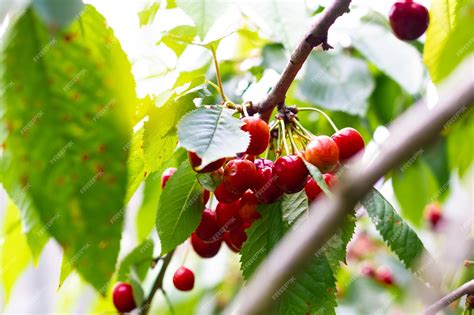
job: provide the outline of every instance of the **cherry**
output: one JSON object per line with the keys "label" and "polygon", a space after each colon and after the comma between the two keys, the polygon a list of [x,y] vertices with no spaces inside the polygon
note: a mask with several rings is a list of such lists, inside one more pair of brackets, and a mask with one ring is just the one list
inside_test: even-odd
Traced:
{"label": "cherry", "polygon": [[239,214],[242,219],[246,223],[252,224],[255,221],[262,217],[261,216],[259,212],[257,211],[258,199],[257,199],[252,191],[249,190],[245,192],[240,201],[240,205]]}
{"label": "cherry", "polygon": [[240,206],[240,201],[238,200],[231,203],[218,203],[216,210],[216,217],[217,223],[223,231],[230,231],[239,227],[243,225],[243,221],[239,214]]}
{"label": "cherry", "polygon": [[182,266],[178,268],[174,274],[173,279],[173,283],[175,287],[179,290],[184,291],[189,291],[193,289],[194,285],[194,273],[189,269],[183,266]]}
{"label": "cherry", "polygon": [[213,257],[218,253],[221,246],[222,240],[222,238],[215,242],[211,243],[206,243],[201,240],[196,234],[197,233],[192,233],[191,238],[191,243],[194,250],[200,257],[205,258],[209,258]]}
{"label": "cherry", "polygon": [[208,203],[207,202],[209,201],[210,196],[210,192],[208,190],[204,190],[203,193],[202,200],[203,198],[203,203],[204,205]]}
{"label": "cherry", "polygon": [[265,204],[270,204],[274,202],[282,196],[283,192],[276,184],[276,177],[273,172],[273,163],[271,160],[263,159],[257,159],[254,163],[257,169],[257,174],[254,179],[254,187],[253,189],[254,195],[260,203]]}
{"label": "cherry", "polygon": [[394,283],[393,274],[390,268],[386,266],[382,266],[378,268],[376,272],[376,278],[378,281],[387,285],[391,285]]}
{"label": "cherry", "polygon": [[265,151],[269,143],[270,137],[270,133],[268,124],[263,120],[259,118],[255,117],[244,117],[242,120],[246,123],[240,128],[244,131],[248,132],[250,135],[250,143],[246,151],[246,153],[254,155],[259,155]]}
{"label": "cherry", "polygon": [[[305,187],[305,191],[308,198],[311,201],[315,200],[320,194],[322,190],[315,180],[310,176],[308,176]],[[336,177],[329,173],[325,173],[327,174],[323,174],[323,178],[328,188],[330,188],[334,185],[336,181]]]}
{"label": "cherry", "polygon": [[238,253],[240,250],[240,248],[236,247],[232,242],[230,239],[230,234],[229,232],[225,232],[223,236],[224,241],[230,250],[231,250],[236,253]]}
{"label": "cherry", "polygon": [[361,270],[361,274],[365,276],[371,278],[375,278],[376,276],[376,272],[372,265],[367,264],[363,266]]}
{"label": "cherry", "polygon": [[173,167],[169,167],[171,168],[167,168],[162,174],[161,181],[161,188],[163,189],[168,181],[171,177],[176,171],[177,169]]}
{"label": "cherry", "polygon": [[245,225],[228,232],[228,238],[229,242],[235,247],[233,248],[239,251],[240,251],[243,245],[243,244],[247,239],[247,235],[245,232],[246,225]]}
{"label": "cherry", "polygon": [[365,143],[362,137],[358,131],[353,128],[348,127],[340,130],[332,135],[332,139],[336,142],[339,150],[339,158],[341,161],[345,161],[349,159],[358,153],[363,151],[365,147]]}
{"label": "cherry", "polygon": [[198,237],[205,243],[210,243],[214,242],[218,239],[219,233],[219,226],[216,220],[216,213],[211,210],[206,208],[202,214],[201,220],[195,232]]}
{"label": "cherry", "polygon": [[222,167],[226,160],[225,158],[220,159],[209,164],[202,169],[201,170],[197,170],[197,169],[201,164],[202,161],[196,153],[192,152],[188,152],[188,158],[193,169],[195,171],[199,173],[204,173],[213,172],[217,170],[221,167]]}
{"label": "cherry", "polygon": [[431,203],[426,206],[425,211],[425,217],[429,223],[432,229],[436,229],[439,224],[442,220],[443,218],[440,206],[438,203]]}
{"label": "cherry", "polygon": [[404,1],[400,1],[393,4],[389,12],[389,18],[392,29],[394,33],[399,39],[408,41],[418,39],[426,30],[429,23],[429,13],[426,7],[410,0],[406,0]]}
{"label": "cherry", "polygon": [[308,176],[308,171],[306,166],[301,158],[297,155],[290,155],[278,158],[275,162],[273,166],[273,172],[276,178],[276,183],[278,187],[286,193],[295,193],[302,190],[305,186],[306,180]]}
{"label": "cherry", "polygon": [[240,159],[233,159],[226,164],[224,168],[224,176],[223,181],[226,187],[226,189],[235,194],[242,194],[248,189],[252,188],[256,174],[256,169],[255,165],[251,161]]}
{"label": "cherry", "polygon": [[214,193],[216,198],[219,202],[224,203],[229,203],[233,202],[237,200],[241,197],[241,194],[235,194],[229,191],[228,191],[223,182],[215,189]]}
{"label": "cherry", "polygon": [[306,146],[305,155],[306,160],[317,167],[321,172],[325,173],[331,171],[336,165],[339,159],[339,150],[337,145],[335,141],[330,137],[322,135],[323,136],[318,136],[312,139],[310,143]]}
{"label": "cherry", "polygon": [[122,282],[117,282],[113,290],[113,301],[114,305],[118,311],[122,313],[131,312],[136,306],[134,299],[132,286],[130,284]]}

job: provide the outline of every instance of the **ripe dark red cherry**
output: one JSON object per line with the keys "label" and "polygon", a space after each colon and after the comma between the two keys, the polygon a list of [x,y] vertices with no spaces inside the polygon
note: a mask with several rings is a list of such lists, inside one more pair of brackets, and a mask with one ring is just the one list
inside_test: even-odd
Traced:
{"label": "ripe dark red cherry", "polygon": [[330,137],[322,135],[323,136],[318,136],[312,139],[310,143],[306,146],[305,155],[306,160],[315,166],[323,173],[331,171],[336,165],[339,159],[339,150],[337,145],[335,141]]}
{"label": "ripe dark red cherry", "polygon": [[418,39],[426,30],[429,23],[429,13],[426,7],[410,0],[395,2],[391,8],[389,14],[389,18],[392,29],[394,33],[399,39],[408,41]]}
{"label": "ripe dark red cherry", "polygon": [[304,188],[308,175],[308,171],[302,159],[297,155],[290,155],[278,158],[275,162],[273,166],[273,172],[276,178],[276,183],[278,187],[286,193],[295,193],[302,190]]}
{"label": "ripe dark red cherry", "polygon": [[393,274],[390,268],[386,266],[382,266],[378,268],[376,272],[376,278],[378,281],[387,285],[392,285],[394,282]]}
{"label": "ripe dark red cherry", "polygon": [[425,215],[426,219],[429,223],[432,229],[436,229],[438,225],[439,225],[443,218],[440,206],[438,203],[431,203],[426,206],[425,211]]}
{"label": "ripe dark red cherry", "polygon": [[376,274],[376,272],[372,265],[367,264],[362,267],[361,272],[362,275],[371,278],[375,278]]}
{"label": "ripe dark red cherry", "polygon": [[241,194],[235,194],[229,191],[228,191],[223,182],[215,189],[214,193],[216,198],[219,202],[224,203],[230,203],[238,200],[241,196]]}
{"label": "ripe dark red cherry", "polygon": [[224,168],[224,176],[223,181],[226,187],[226,189],[235,194],[242,194],[248,189],[253,188],[254,181],[256,174],[256,169],[255,165],[251,161],[240,159],[233,159],[226,164]]}
{"label": "ripe dark red cherry", "polygon": [[245,232],[245,227],[247,226],[242,226],[229,232],[228,236],[229,240],[233,247],[239,251],[241,250],[243,244],[247,239],[247,235]]}
{"label": "ripe dark red cherry", "polygon": [[219,237],[219,230],[220,228],[216,220],[216,213],[211,210],[206,208],[203,212],[200,223],[195,232],[198,237],[204,242],[209,243],[215,242]]}
{"label": "ripe dark red cherry", "polygon": [[245,192],[240,201],[240,207],[239,214],[242,219],[246,223],[252,224],[255,221],[262,217],[261,216],[259,212],[257,211],[258,199],[253,195],[255,194],[251,191],[249,190]]}
{"label": "ripe dark red cherry", "polygon": [[168,181],[171,177],[176,171],[176,168],[172,167],[168,168],[163,172],[161,179],[161,188],[163,189]]}
{"label": "ripe dark red cherry", "polygon": [[208,190],[204,190],[203,193],[202,200],[203,198],[203,203],[204,205],[207,204],[208,201],[210,197],[210,192]]}
{"label": "ripe dark red cherry", "polygon": [[250,133],[250,143],[246,151],[247,154],[258,155],[265,151],[269,143],[270,137],[270,133],[268,124],[263,120],[259,118],[255,117],[244,117],[242,120],[246,123],[241,128],[242,130]]}
{"label": "ripe dark red cherry", "polygon": [[230,231],[243,225],[243,221],[239,214],[240,206],[240,201],[238,200],[231,203],[218,203],[216,210],[216,217],[217,223],[223,231]]}
{"label": "ripe dark red cherry", "polygon": [[179,290],[184,291],[189,291],[193,289],[194,285],[194,273],[189,269],[183,266],[180,266],[176,271],[173,277],[173,283],[175,287]]}
{"label": "ripe dark red cherry", "polygon": [[252,190],[254,193],[254,195],[260,203],[265,204],[270,204],[274,202],[283,195],[283,191],[276,185],[276,177],[273,172],[273,163],[271,160],[263,159],[257,159],[254,164],[256,165],[257,170],[257,174],[254,180],[254,187]]}
{"label": "ripe dark red cherry", "polygon": [[192,233],[191,238],[191,243],[194,250],[200,257],[205,258],[209,258],[213,257],[218,253],[221,246],[222,240],[222,238],[221,238],[215,242],[211,243],[206,243],[201,240],[196,234],[197,233]]}
{"label": "ripe dark red cherry", "polygon": [[114,305],[118,311],[122,313],[131,312],[136,306],[133,295],[133,289],[131,285],[127,283],[121,282],[117,282],[113,290],[113,301]]}
{"label": "ripe dark red cherry", "polygon": [[202,160],[198,157],[196,153],[192,152],[188,152],[188,158],[193,169],[195,171],[199,173],[206,173],[215,171],[222,167],[225,162],[226,159],[224,158],[218,160],[209,164],[202,169],[201,170],[197,170],[197,169],[201,164]]}
{"label": "ripe dark red cherry", "polygon": [[237,247],[231,242],[229,232],[225,232],[223,237],[224,241],[230,250],[231,250],[236,253],[237,253],[241,250]]}
{"label": "ripe dark red cherry", "polygon": [[[308,178],[305,187],[305,191],[307,196],[310,201],[314,200],[321,194],[322,190],[320,187],[312,177],[308,176]],[[328,188],[330,188],[334,185],[336,181],[336,177],[333,175],[329,173],[323,175],[323,178]]]}
{"label": "ripe dark red cherry", "polygon": [[349,159],[358,153],[363,151],[365,147],[365,143],[362,137],[358,131],[353,128],[348,127],[340,130],[332,135],[332,139],[336,142],[339,150],[339,158],[342,162]]}

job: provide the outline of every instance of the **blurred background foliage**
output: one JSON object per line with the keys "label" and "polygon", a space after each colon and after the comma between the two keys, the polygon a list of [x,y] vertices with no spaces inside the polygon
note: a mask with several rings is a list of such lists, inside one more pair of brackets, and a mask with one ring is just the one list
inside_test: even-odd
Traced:
{"label": "blurred background foliage", "polygon": [[[179,165],[185,158],[184,150],[175,150],[177,138],[175,126],[194,98],[199,95],[202,104],[219,104],[219,94],[205,80],[216,82],[211,50],[216,50],[226,95],[234,102],[258,101],[270,90],[283,70],[291,53],[310,23],[330,1],[307,0],[287,1],[154,0],[122,1],[88,0],[89,8],[80,1],[40,0],[27,1],[7,0],[0,5],[0,32],[2,47],[7,45],[7,32],[17,24],[25,9],[36,17],[34,29],[42,31],[41,45],[30,52],[35,56],[56,37],[60,44],[43,53],[47,68],[37,69],[35,73],[53,73],[62,84],[68,84],[75,74],[62,65],[69,61],[62,59],[74,55],[81,60],[90,60],[79,47],[63,44],[72,29],[77,37],[88,28],[112,29],[121,46],[115,44],[115,37],[82,43],[103,52],[105,48],[123,49],[131,64],[121,63],[121,68],[98,68],[83,80],[92,84],[91,88],[106,94],[122,83],[114,83],[132,74],[136,82],[136,97],[121,89],[122,94],[128,98],[119,112],[123,125],[134,125],[131,136],[123,129],[96,130],[102,139],[128,152],[127,168],[116,170],[117,176],[128,174],[127,187],[91,205],[89,209],[126,207],[120,250],[118,265],[124,270],[144,258],[133,254],[133,249],[151,242],[153,250],[145,250],[149,258],[160,252],[154,224],[156,208],[161,191],[160,176],[166,167]],[[324,109],[339,127],[351,126],[359,130],[368,144],[366,158],[376,158],[378,147],[387,137],[387,126],[415,102],[423,98],[433,107],[440,96],[437,87],[465,57],[474,52],[472,25],[474,6],[473,0],[421,1],[430,7],[431,23],[426,35],[416,42],[401,42],[391,33],[386,16],[392,1],[361,1],[354,1],[350,13],[341,17],[331,29],[328,41],[335,49],[323,53],[318,47],[303,68],[287,95],[287,104]],[[471,109],[466,109],[459,118],[446,125],[441,138],[435,139],[430,147],[422,148],[408,161],[382,179],[378,187],[416,231],[450,277],[443,284],[443,289],[448,290],[473,277],[473,269],[462,268],[463,259],[473,259],[473,161],[474,117]],[[109,288],[99,295],[69,267],[67,254],[61,264],[62,252],[54,241],[46,244],[50,232],[35,226],[35,203],[23,198],[21,189],[14,185],[9,150],[2,148],[2,186],[9,192],[2,191],[2,229],[1,254],[2,311],[83,312],[113,312]],[[338,311],[342,314],[409,313],[420,308],[423,298],[419,293],[417,280],[388,250],[361,210],[358,214],[359,224],[349,248],[347,262],[338,272]],[[242,284],[237,255],[223,248],[215,258],[205,261],[190,253],[189,263],[197,275],[196,288],[190,293],[182,293],[172,289],[170,272],[165,279],[165,287],[173,304],[175,314],[217,314],[227,305]],[[332,130],[327,121],[314,112],[299,115],[303,124],[315,134],[331,134]],[[389,286],[364,276],[361,271],[368,266],[390,268],[394,275],[394,285]],[[427,204],[439,203],[445,218],[441,229],[433,229],[425,217]],[[47,80],[25,79],[33,97],[48,88]],[[153,313],[164,314],[171,312],[162,296],[157,294]],[[159,268],[142,273],[144,291],[148,290]],[[178,248],[170,270],[179,265],[189,246],[185,245]],[[3,74],[1,96],[8,96],[15,87]],[[9,45],[30,41],[28,30],[24,30]],[[53,234],[59,240],[69,227],[66,219]],[[2,120],[0,141],[5,144],[9,121]],[[90,283],[102,283],[95,272],[84,278]],[[17,64],[15,70],[21,72],[31,71],[27,64]],[[2,97],[1,115],[5,115],[8,97]],[[43,221],[53,220],[55,216],[39,211]],[[86,218],[92,226],[100,223],[93,214]],[[79,230],[74,236],[85,241],[87,232]],[[23,303],[25,294],[35,294],[31,303]],[[74,132],[72,124],[65,122],[65,132]],[[111,83],[100,79],[112,72]],[[460,308],[455,304],[448,312],[458,313]],[[91,18],[92,6],[101,14]],[[57,152],[62,148],[55,146],[47,152]],[[43,277],[34,276],[37,271],[43,271]],[[119,51],[106,56],[116,58]],[[36,114],[30,111],[28,120]],[[23,165],[30,172],[36,171]]]}

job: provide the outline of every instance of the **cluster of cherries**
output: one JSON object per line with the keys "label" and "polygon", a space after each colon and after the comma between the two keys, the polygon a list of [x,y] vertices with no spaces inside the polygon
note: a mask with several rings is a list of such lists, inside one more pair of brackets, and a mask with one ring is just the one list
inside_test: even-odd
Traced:
{"label": "cluster of cherries", "polygon": [[389,14],[389,19],[393,32],[399,39],[408,41],[415,40],[425,33],[429,23],[429,13],[426,7],[411,0],[405,0],[394,3],[391,8]]}

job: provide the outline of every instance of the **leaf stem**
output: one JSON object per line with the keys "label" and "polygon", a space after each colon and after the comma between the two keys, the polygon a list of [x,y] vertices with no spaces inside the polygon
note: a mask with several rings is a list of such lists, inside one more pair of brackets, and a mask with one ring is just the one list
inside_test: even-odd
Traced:
{"label": "leaf stem", "polygon": [[299,111],[315,111],[324,116],[328,121],[331,125],[335,132],[338,132],[339,130],[335,124],[329,116],[323,111],[317,108],[307,107],[303,107],[305,108],[298,108]]}
{"label": "leaf stem", "polygon": [[213,47],[210,48],[213,57],[214,67],[215,65],[216,76],[218,83],[219,91],[223,101],[225,102],[227,101],[227,97],[225,96],[222,84],[222,82],[220,74],[219,66],[216,54],[215,48]]}

